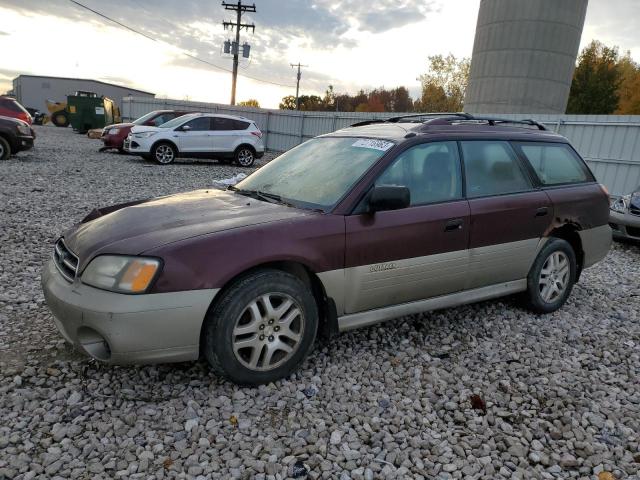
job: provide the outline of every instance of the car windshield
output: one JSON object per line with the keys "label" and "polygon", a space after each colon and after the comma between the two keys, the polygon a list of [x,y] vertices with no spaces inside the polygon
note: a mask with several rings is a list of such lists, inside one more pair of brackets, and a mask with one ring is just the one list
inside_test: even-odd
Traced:
{"label": "car windshield", "polygon": [[159,128],[173,128],[181,125],[187,121],[199,115],[197,114],[188,114],[186,115],[180,116],[173,119],[159,126]]}
{"label": "car windshield", "polygon": [[154,111],[144,115],[141,117],[131,122],[135,125],[142,125],[148,120],[152,118],[158,114]]}
{"label": "car windshield", "polygon": [[281,155],[238,184],[235,189],[263,193],[278,197],[284,201],[298,205],[328,210],[338,202],[356,182],[394,143],[385,140],[360,138],[324,137],[310,140]]}

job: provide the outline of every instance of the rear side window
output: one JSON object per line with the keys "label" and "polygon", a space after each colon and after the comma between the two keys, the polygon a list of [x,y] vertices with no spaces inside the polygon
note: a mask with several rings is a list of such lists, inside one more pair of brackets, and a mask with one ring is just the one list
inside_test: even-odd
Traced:
{"label": "rear side window", "polygon": [[496,141],[467,141],[461,143],[465,172],[467,198],[471,198],[529,191],[532,187],[527,175],[519,161],[515,152],[508,142]]}
{"label": "rear side window", "polygon": [[518,143],[518,145],[536,173],[541,183],[545,185],[553,185],[575,183],[582,183],[590,180],[590,176],[582,161],[576,154],[571,147],[565,144],[549,143],[539,143]]}
{"label": "rear side window", "polygon": [[234,129],[237,130],[245,130],[249,127],[250,123],[243,121],[238,120],[234,120]]}
{"label": "rear side window", "polygon": [[0,105],[6,108],[10,111],[17,113],[28,113],[27,110],[22,107],[19,103],[12,99],[3,99],[0,101]]}

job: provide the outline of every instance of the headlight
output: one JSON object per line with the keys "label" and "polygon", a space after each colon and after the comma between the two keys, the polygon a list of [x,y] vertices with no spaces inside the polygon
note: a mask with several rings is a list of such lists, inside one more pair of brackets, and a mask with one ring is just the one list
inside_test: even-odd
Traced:
{"label": "headlight", "polygon": [[82,274],[81,281],[86,284],[98,288],[120,293],[143,293],[148,289],[160,268],[160,263],[159,259],[136,257],[103,255],[94,258]]}
{"label": "headlight", "polygon": [[628,196],[624,196],[626,197],[621,197],[615,200],[611,203],[610,209],[616,212],[621,213],[626,213],[628,206],[630,197]]}
{"label": "headlight", "polygon": [[29,125],[20,123],[17,127],[18,132],[23,135],[29,135],[31,134],[31,130],[29,126]]}
{"label": "headlight", "polygon": [[134,133],[133,136],[139,138],[148,138],[156,134],[158,132],[143,132],[141,133]]}
{"label": "headlight", "polygon": [[117,135],[119,131],[119,129],[115,128],[111,128],[110,130],[109,128],[108,134],[113,135]]}

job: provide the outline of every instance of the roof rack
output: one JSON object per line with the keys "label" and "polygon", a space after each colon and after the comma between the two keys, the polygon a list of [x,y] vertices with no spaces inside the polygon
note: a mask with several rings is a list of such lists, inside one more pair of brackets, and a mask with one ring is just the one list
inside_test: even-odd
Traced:
{"label": "roof rack", "polygon": [[[468,122],[478,124],[482,123],[492,126],[503,124],[509,124],[534,126],[541,130],[546,131],[547,129],[544,125],[531,119],[517,120],[493,117],[477,117],[467,113],[461,112],[445,112],[441,113],[427,113],[411,114],[383,119],[374,119],[362,121],[351,125],[351,127],[357,127],[382,123],[398,123],[407,118],[409,122],[420,123],[427,125],[445,125],[458,124]],[[419,118],[427,118],[427,121],[420,121]]]}
{"label": "roof rack", "polygon": [[[397,123],[404,119],[410,119],[408,120],[427,117],[439,118],[444,117],[450,117],[466,119],[471,119],[474,117],[472,115],[462,112],[442,112],[430,113],[425,113],[411,114],[393,117],[387,119],[386,122]],[[419,123],[424,123],[422,122],[416,122]]]}

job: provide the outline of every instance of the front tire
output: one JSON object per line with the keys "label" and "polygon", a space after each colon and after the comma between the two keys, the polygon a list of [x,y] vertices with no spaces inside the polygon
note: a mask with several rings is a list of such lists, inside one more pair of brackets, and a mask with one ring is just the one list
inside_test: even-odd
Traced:
{"label": "front tire", "polygon": [[7,140],[2,137],[0,137],[0,160],[7,160],[9,157],[11,153],[11,149],[10,145]]}
{"label": "front tire", "polygon": [[52,114],[51,120],[54,125],[58,127],[68,127],[70,122],[69,123],[69,118],[67,113],[65,112],[67,111],[61,110],[63,111],[59,111]]}
{"label": "front tire", "polygon": [[255,160],[255,153],[253,149],[247,146],[241,146],[236,150],[235,155],[235,160],[238,165],[244,167],[250,167],[254,164]]}
{"label": "front tire", "polygon": [[247,385],[265,384],[288,376],[297,369],[312,348],[318,325],[318,309],[311,291],[296,276],[277,270],[261,270],[240,279],[233,284],[209,312],[205,320],[203,344],[204,354],[212,368],[216,373],[238,384]]}
{"label": "front tire", "polygon": [[169,143],[165,142],[162,142],[155,145],[152,150],[152,156],[155,161],[160,164],[164,165],[168,164],[173,163],[177,156],[177,151],[175,147]]}
{"label": "front tire", "polygon": [[544,314],[554,312],[563,306],[570,294],[576,279],[577,265],[575,252],[567,241],[557,238],[551,238],[540,251],[527,277],[527,290],[525,294],[525,305],[534,312]]}

